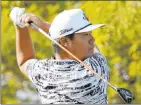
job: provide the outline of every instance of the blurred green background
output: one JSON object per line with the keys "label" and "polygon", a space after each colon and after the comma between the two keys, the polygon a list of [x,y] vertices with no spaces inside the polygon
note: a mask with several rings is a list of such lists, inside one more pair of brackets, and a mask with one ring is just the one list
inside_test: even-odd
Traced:
{"label": "blurred green background", "polygon": [[[141,2],[139,1],[37,1],[1,1],[2,8],[1,31],[2,35],[1,36],[1,61],[1,87],[2,85],[1,96],[2,104],[19,104],[36,103],[40,103],[39,99],[38,94],[35,89],[33,84],[29,80],[29,79],[22,74],[19,69],[17,65],[15,49],[15,31],[14,26],[12,22],[9,17],[10,9],[13,6],[17,6],[26,8],[26,12],[31,12],[37,15],[43,19],[47,21],[52,22],[53,18],[59,13],[65,9],[82,8],[85,12],[90,21],[94,24],[99,23],[103,23],[107,25],[100,29],[93,31],[93,35],[100,50],[105,56],[107,58],[110,69],[110,82],[116,86],[126,88],[133,92],[135,99],[132,103],[137,104],[141,103]],[[51,57],[53,53],[50,42],[47,38],[38,32],[31,30],[31,35],[36,50],[36,54],[37,58],[45,58]],[[118,94],[109,87],[108,92],[109,104],[118,103],[123,103],[121,99],[119,98]]]}

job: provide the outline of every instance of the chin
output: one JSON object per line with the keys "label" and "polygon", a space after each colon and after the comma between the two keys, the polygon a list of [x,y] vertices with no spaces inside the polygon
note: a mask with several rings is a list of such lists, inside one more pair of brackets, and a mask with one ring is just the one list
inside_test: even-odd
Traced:
{"label": "chin", "polygon": [[92,53],[88,55],[81,60],[84,60],[93,55],[93,53]]}
{"label": "chin", "polygon": [[90,54],[87,56],[92,56],[94,52],[94,50],[88,53]]}
{"label": "chin", "polygon": [[92,52],[91,55],[90,53],[88,57],[92,56],[93,54]]}

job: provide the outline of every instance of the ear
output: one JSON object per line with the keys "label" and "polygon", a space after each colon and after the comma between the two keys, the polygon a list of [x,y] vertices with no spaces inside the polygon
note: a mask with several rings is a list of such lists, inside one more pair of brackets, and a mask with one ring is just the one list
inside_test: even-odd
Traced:
{"label": "ear", "polygon": [[60,44],[65,47],[68,48],[69,42],[68,43],[68,38],[64,37],[61,37],[60,40]]}

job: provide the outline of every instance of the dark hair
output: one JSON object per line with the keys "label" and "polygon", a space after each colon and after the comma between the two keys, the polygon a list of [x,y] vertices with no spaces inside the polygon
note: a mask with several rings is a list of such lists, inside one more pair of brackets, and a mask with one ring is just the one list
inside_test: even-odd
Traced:
{"label": "dark hair", "polygon": [[[58,53],[61,49],[59,46],[52,42],[52,45],[55,53]],[[68,34],[70,35],[64,36],[66,37],[72,40],[73,40],[74,36],[74,32],[73,34]],[[60,42],[59,41],[60,39],[59,38],[54,40],[57,41],[59,44]]]}

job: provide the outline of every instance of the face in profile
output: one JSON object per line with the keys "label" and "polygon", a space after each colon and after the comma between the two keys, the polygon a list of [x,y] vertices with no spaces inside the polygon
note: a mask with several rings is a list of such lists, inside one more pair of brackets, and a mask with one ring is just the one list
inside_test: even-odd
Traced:
{"label": "face in profile", "polygon": [[92,34],[91,30],[90,32],[76,33],[75,34],[73,39],[74,40],[66,39],[70,41],[68,41],[68,45],[67,49],[72,52],[75,56],[82,60],[83,60],[88,57],[92,55],[94,51],[94,39],[92,35]]}

